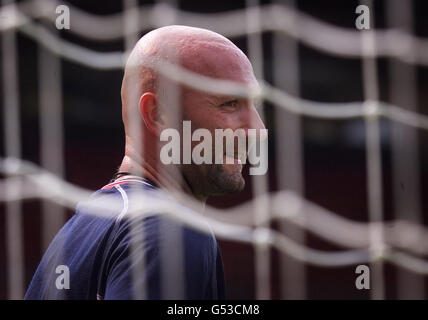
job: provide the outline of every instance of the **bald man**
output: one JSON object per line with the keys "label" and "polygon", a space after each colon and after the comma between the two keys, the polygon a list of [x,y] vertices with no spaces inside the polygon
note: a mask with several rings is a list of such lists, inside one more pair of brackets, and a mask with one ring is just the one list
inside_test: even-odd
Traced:
{"label": "bald man", "polygon": [[[213,143],[211,150],[213,159],[202,163],[186,162],[186,150],[192,151],[198,143],[186,141],[183,134],[179,141],[180,149],[179,163],[167,163],[162,158],[162,150],[170,141],[161,138],[166,129],[184,133],[184,124],[190,123],[192,132],[203,128],[215,138],[215,131],[221,129],[242,130],[241,138],[247,138],[251,129],[265,129],[251,99],[205,92],[179,83],[160,70],[159,66],[177,65],[188,71],[210,78],[230,81],[252,87],[257,86],[252,67],[245,54],[230,41],[219,34],[203,29],[181,26],[169,26],[154,30],[140,39],[131,53],[126,65],[122,86],[122,114],[126,139],[125,155],[118,171],[111,182],[95,193],[89,201],[79,204],[75,214],[58,233],[43,257],[26,294],[27,299],[225,299],[223,264],[216,239],[211,232],[201,232],[182,225],[156,211],[145,217],[128,214],[136,204],[140,192],[154,201],[166,201],[200,214],[208,197],[242,191],[245,184],[242,174],[242,167],[248,152],[235,150],[220,155],[221,162],[214,161],[216,150]],[[102,216],[91,214],[91,208],[114,199],[121,205],[111,207],[111,214]],[[191,202],[183,202],[186,196],[192,198]]]}

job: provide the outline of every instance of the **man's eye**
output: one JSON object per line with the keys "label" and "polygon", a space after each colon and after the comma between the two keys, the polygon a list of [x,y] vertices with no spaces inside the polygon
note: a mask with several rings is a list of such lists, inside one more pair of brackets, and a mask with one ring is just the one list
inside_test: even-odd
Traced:
{"label": "man's eye", "polygon": [[237,100],[230,100],[232,101],[223,102],[225,103],[221,104],[222,107],[233,107],[237,106],[238,102]]}

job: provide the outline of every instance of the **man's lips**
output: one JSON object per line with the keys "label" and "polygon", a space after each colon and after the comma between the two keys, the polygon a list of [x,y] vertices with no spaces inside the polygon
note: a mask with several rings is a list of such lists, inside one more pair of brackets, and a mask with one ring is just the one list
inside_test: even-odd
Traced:
{"label": "man's lips", "polygon": [[225,158],[224,164],[237,164],[242,165],[243,163],[243,162],[240,157],[236,156],[238,155],[232,156],[230,156],[226,154],[224,154],[224,160]]}

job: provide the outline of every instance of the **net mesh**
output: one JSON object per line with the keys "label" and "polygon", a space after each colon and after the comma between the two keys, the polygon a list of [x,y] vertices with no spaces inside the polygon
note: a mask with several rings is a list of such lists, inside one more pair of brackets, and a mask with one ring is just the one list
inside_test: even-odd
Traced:
{"label": "net mesh", "polygon": [[[4,177],[0,182],[0,201],[4,202],[6,211],[7,293],[9,299],[21,299],[25,293],[22,219],[24,199],[43,199],[43,230],[45,248],[54,232],[64,221],[64,208],[74,209],[77,203],[88,198],[92,192],[64,180],[64,139],[60,60],[64,59],[91,69],[104,70],[122,69],[129,53],[142,31],[170,24],[179,24],[206,28],[232,38],[246,36],[249,56],[260,84],[256,89],[227,81],[208,78],[169,63],[156,65],[158,71],[182,84],[205,91],[260,99],[271,104],[280,111],[277,119],[286,125],[286,129],[276,128],[275,135],[286,137],[285,144],[292,150],[286,154],[277,151],[277,166],[283,191],[268,192],[268,176],[252,177],[253,200],[232,208],[221,210],[208,206],[203,219],[168,204],[152,204],[142,201],[137,214],[143,214],[156,207],[182,223],[207,232],[206,219],[218,238],[251,244],[254,248],[256,298],[267,299],[271,297],[271,247],[284,254],[280,267],[284,297],[305,298],[305,265],[312,265],[330,268],[370,263],[373,280],[370,294],[373,299],[385,298],[384,261],[421,276],[428,274],[428,262],[423,258],[428,252],[428,233],[422,223],[419,185],[413,185],[414,201],[396,198],[396,205],[411,209],[413,220],[409,221],[398,215],[393,224],[384,222],[380,119],[390,120],[410,135],[411,148],[405,161],[398,157],[394,163],[394,172],[411,185],[418,175],[416,129],[428,130],[428,117],[415,111],[414,107],[402,107],[414,90],[414,66],[428,66],[428,40],[413,35],[410,29],[372,29],[361,32],[332,25],[296,9],[292,0],[286,5],[275,3],[262,6],[257,0],[247,0],[244,9],[227,12],[205,14],[182,11],[169,2],[140,6],[136,0],[125,0],[122,12],[106,16],[93,15],[67,3],[45,0],[16,2],[2,0],[1,15],[4,150],[0,162],[0,171]],[[324,119],[361,119],[365,121],[366,141],[367,192],[369,219],[367,223],[347,219],[303,198],[301,117]],[[299,69],[292,69],[296,75],[293,84],[283,82],[280,71],[275,75],[277,86],[273,86],[263,79],[264,75],[262,33],[273,33],[275,62],[280,67],[298,68],[297,44],[301,43],[332,56],[362,59],[364,101],[337,103],[308,101],[299,97]],[[38,47],[40,106],[39,114],[41,133],[40,141],[41,165],[23,159],[20,120],[20,96],[18,88],[17,32],[35,41]],[[126,49],[122,52],[98,52],[65,40],[51,27],[55,22],[55,9],[59,4],[68,6],[73,23],[68,32],[91,41],[113,41],[124,38]],[[380,101],[377,74],[377,60],[381,57],[390,57],[396,71],[390,78],[399,88],[401,75],[408,75],[404,97],[397,96],[393,104]],[[348,248],[340,251],[322,251],[304,245],[304,235],[296,227],[314,234],[327,241]],[[397,1],[386,7],[393,27],[398,12],[409,12],[407,24],[411,24],[411,2]],[[405,291],[418,290],[419,298],[423,298],[423,288],[409,285],[404,275],[399,288]],[[94,208],[100,215],[110,207],[108,203],[104,208]],[[278,231],[270,226],[273,221],[281,223]],[[364,5],[373,6],[370,1],[361,1]],[[262,104],[259,110],[263,118],[264,110]],[[294,88],[287,92],[281,87]],[[55,72],[44,72],[54,67]]]}

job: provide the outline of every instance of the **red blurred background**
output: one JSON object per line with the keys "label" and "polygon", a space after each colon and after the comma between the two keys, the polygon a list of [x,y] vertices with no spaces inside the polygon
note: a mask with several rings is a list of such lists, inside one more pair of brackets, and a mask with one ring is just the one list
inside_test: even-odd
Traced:
{"label": "red blurred background", "polygon": [[[121,118],[120,90],[122,71],[98,71],[61,60],[65,135],[65,176],[67,181],[94,191],[107,183],[119,165],[123,156],[124,136]],[[344,217],[365,222],[368,217],[364,120],[323,120],[302,117],[304,197]],[[298,47],[300,95],[307,100],[341,102],[363,100],[361,61],[357,59],[342,58],[321,53],[300,43]],[[40,131],[38,119],[37,44],[19,33],[18,38],[19,62],[19,86],[22,110],[21,117],[23,158],[40,164]],[[307,299],[369,299],[369,291],[355,289],[355,266],[336,268],[326,268],[306,266],[307,277],[306,294]],[[231,299],[255,299],[254,253],[251,246],[233,242],[219,240],[225,266],[228,295]],[[24,204],[25,281],[28,285],[43,253],[41,227],[41,201],[28,199]],[[297,9],[341,27],[354,28],[356,1],[303,1],[296,1]],[[393,205],[390,136],[390,121],[382,119],[382,158],[383,162],[384,214],[387,220],[393,219],[395,214]],[[270,132],[269,149],[269,191],[278,191],[278,167],[287,164],[278,164],[275,160],[278,137],[272,134],[281,123],[275,123],[278,110],[266,103],[266,125]],[[212,1],[181,0],[176,3],[181,10],[210,13],[245,8],[245,1]],[[426,225],[428,214],[428,201],[426,195],[428,188],[428,134],[419,129],[420,172],[423,218]],[[0,203],[0,298],[5,299],[7,295],[6,281],[7,277],[4,203]],[[121,12],[122,8],[121,1],[87,1],[69,1],[74,5],[95,14],[105,15]],[[416,66],[417,78],[417,111],[427,114],[428,90],[428,72],[426,68]],[[65,32],[60,32],[62,38],[99,51],[124,50],[123,41],[104,43],[86,40]],[[418,36],[428,37],[428,24],[426,20],[428,5],[423,1],[413,1],[414,29]],[[251,178],[247,176],[247,186],[242,194],[209,199],[210,205],[220,208],[227,208],[251,199]],[[272,34],[266,31],[263,35],[265,79],[274,85],[273,70]],[[378,59],[380,96],[383,101],[390,101],[390,88],[387,58]],[[272,249],[272,298],[281,298],[281,284],[279,273],[279,253]],[[397,298],[396,267],[386,264],[386,298]],[[343,250],[311,234],[306,233],[306,246],[324,250]],[[375,1],[376,23],[380,28],[385,27],[385,1]],[[244,36],[232,39],[243,51],[247,52],[247,38]],[[0,151],[4,154],[2,138]],[[67,210],[67,218],[74,212]],[[151,2],[139,1],[140,5]],[[261,1],[265,5],[271,1]]]}

